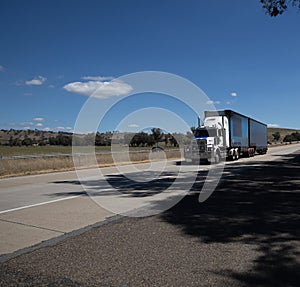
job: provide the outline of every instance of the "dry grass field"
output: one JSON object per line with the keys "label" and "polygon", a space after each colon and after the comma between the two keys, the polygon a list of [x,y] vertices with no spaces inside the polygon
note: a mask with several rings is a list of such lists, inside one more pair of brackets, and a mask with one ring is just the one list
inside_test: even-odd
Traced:
{"label": "dry grass field", "polygon": [[[52,145],[44,146],[1,146],[0,144],[0,156],[17,156],[30,155],[34,156],[36,155],[67,154],[72,154],[72,146],[62,146],[56,145],[50,146]],[[98,146],[94,148],[96,152],[106,152],[110,151],[110,146]]]}
{"label": "dry grass field", "polygon": [[[0,159],[0,177],[18,176],[61,171],[74,170],[74,164],[72,156],[62,156],[44,157],[25,158],[9,159],[4,158]],[[151,151],[139,152],[130,153],[130,157],[119,155],[115,161],[110,153],[104,154],[97,154],[97,165],[100,167],[123,164],[145,162],[153,160],[159,160],[164,158],[173,159],[177,159],[181,157],[180,150],[167,150],[164,152],[151,153]],[[74,158],[76,162],[76,167],[85,168],[95,167],[95,165],[91,165],[90,155],[82,155]]]}

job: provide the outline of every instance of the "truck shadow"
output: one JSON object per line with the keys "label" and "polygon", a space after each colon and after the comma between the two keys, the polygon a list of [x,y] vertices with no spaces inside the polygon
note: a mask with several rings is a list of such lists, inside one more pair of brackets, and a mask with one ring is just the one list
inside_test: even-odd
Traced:
{"label": "truck shadow", "polygon": [[[211,197],[203,203],[198,203],[198,195],[187,196],[175,206],[160,215],[160,219],[181,229],[183,234],[194,237],[205,244],[216,243],[235,243],[239,246],[250,243],[259,254],[253,263],[253,268],[245,272],[227,269],[212,271],[220,276],[227,276],[238,281],[240,286],[300,286],[300,227],[300,153],[281,157],[281,160],[259,163],[248,163],[242,169],[240,165],[226,167],[221,182]],[[200,190],[201,186],[195,184],[193,190]]]}

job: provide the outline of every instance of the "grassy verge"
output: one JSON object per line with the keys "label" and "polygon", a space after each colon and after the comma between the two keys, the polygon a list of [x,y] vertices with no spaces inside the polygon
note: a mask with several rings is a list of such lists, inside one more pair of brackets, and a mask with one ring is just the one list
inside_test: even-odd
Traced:
{"label": "grassy verge", "polygon": [[[73,170],[75,169],[73,159],[71,156],[61,156],[59,157],[43,157],[35,158],[13,159],[4,159],[0,160],[0,178],[15,176],[38,174],[52,172]],[[107,166],[111,166],[117,164],[123,164],[144,162],[148,162],[152,160],[160,160],[165,158],[172,159],[176,159],[181,157],[180,150],[167,150],[163,152],[154,153],[148,152],[130,153],[129,159],[125,154],[117,157],[117,160],[114,161],[111,154],[102,154],[96,156],[97,160],[96,166],[102,167]],[[90,164],[90,159],[88,155],[83,155],[85,156],[76,157],[76,167],[85,168],[96,167]]]}
{"label": "grassy verge", "polygon": [[[0,156],[23,156],[30,155],[34,156],[39,155],[63,154],[72,154],[72,146],[17,146],[0,146]],[[95,152],[98,153],[103,152],[107,152],[111,151],[111,147],[109,146],[96,146],[95,148]],[[142,150],[149,149],[150,148],[130,148],[130,150],[139,150],[144,149]],[[84,152],[85,150],[89,150],[91,148],[89,147],[81,147],[80,149]]]}

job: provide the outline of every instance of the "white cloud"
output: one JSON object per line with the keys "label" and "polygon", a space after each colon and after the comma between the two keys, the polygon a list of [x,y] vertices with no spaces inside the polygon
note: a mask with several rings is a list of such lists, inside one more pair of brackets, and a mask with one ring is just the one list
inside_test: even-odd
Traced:
{"label": "white cloud", "polygon": [[271,124],[267,124],[267,126],[272,128],[273,126],[273,128],[278,127],[280,126],[277,124],[269,123]]}
{"label": "white cloud", "polygon": [[237,93],[236,92],[232,92],[231,95],[232,97],[236,97],[237,95]]}
{"label": "white cloud", "polygon": [[[55,128],[52,130],[57,131],[62,131],[71,133],[73,132],[73,128],[71,127],[70,127],[59,126]],[[90,132],[85,132],[88,133]],[[92,133],[91,131],[90,133]]]}
{"label": "white cloud", "polygon": [[44,125],[42,123],[38,123],[34,126],[38,127],[42,127]]}
{"label": "white cloud", "polygon": [[55,128],[55,130],[62,131],[66,129],[66,128],[62,126],[59,126]]}
{"label": "white cloud", "polygon": [[39,117],[37,117],[33,119],[34,121],[38,122],[42,122],[46,119]]}
{"label": "white cloud", "polygon": [[63,87],[66,91],[77,94],[88,96],[93,96],[98,98],[105,99],[114,96],[119,96],[128,94],[133,90],[131,86],[119,80],[106,81],[102,81],[96,80],[97,81],[77,82],[72,82],[68,84]]}
{"label": "white cloud", "polygon": [[36,76],[38,77],[35,77],[31,80],[25,82],[26,85],[42,85],[47,79],[45,77],[41,76]]}
{"label": "white cloud", "polygon": [[128,127],[131,128],[138,128],[140,126],[136,124],[129,124]]}
{"label": "white cloud", "polygon": [[5,69],[1,64],[0,67],[0,72],[3,72]]}
{"label": "white cloud", "polygon": [[80,79],[86,80],[97,81],[109,81],[114,79],[113,77],[109,77],[95,76],[85,76]]}
{"label": "white cloud", "polygon": [[49,88],[54,89],[55,87],[55,85],[51,84],[50,83]]}
{"label": "white cloud", "polygon": [[218,104],[216,105],[220,104],[222,103],[219,101],[215,101],[209,100],[205,103],[208,105]]}

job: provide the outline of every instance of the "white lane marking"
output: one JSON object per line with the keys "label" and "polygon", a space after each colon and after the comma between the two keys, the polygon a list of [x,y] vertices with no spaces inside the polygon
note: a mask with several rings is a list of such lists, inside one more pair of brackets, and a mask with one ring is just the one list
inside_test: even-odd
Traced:
{"label": "white lane marking", "polygon": [[[29,205],[0,211],[0,215],[3,214],[10,212],[16,211],[28,208],[44,205],[70,199],[76,198],[83,195],[78,195],[74,196],[48,201]],[[116,173],[110,173],[106,175],[104,174],[101,175],[101,179],[107,177],[105,176],[113,175],[117,175],[121,174],[118,172],[114,172]],[[117,189],[113,188],[108,188],[104,189],[101,189],[100,193],[101,192],[110,191],[114,191]],[[87,192],[89,195],[93,195],[95,193],[99,193],[99,191],[96,192],[91,189],[93,191],[89,192]],[[92,176],[85,179],[86,181],[89,180],[93,180],[95,177],[96,176]],[[35,175],[27,176],[27,178],[30,177],[41,176],[45,176],[45,174],[43,175]],[[129,184],[125,186],[122,187],[128,187],[133,186],[138,184]],[[6,179],[1,179],[4,180],[9,180],[12,178],[8,178]],[[86,186],[84,184],[80,184],[84,187]],[[89,188],[83,188],[86,190]],[[61,172],[64,173],[68,173],[66,172]],[[20,178],[22,177],[17,177]]]}
{"label": "white lane marking", "polygon": [[16,211],[28,208],[44,205],[51,203],[62,201],[70,199],[73,199],[81,196],[83,195],[78,195],[74,196],[63,198],[58,199],[44,202],[39,203],[35,204],[27,205],[28,206],[23,206],[6,210],[0,211],[0,214],[8,213],[9,212]]}

